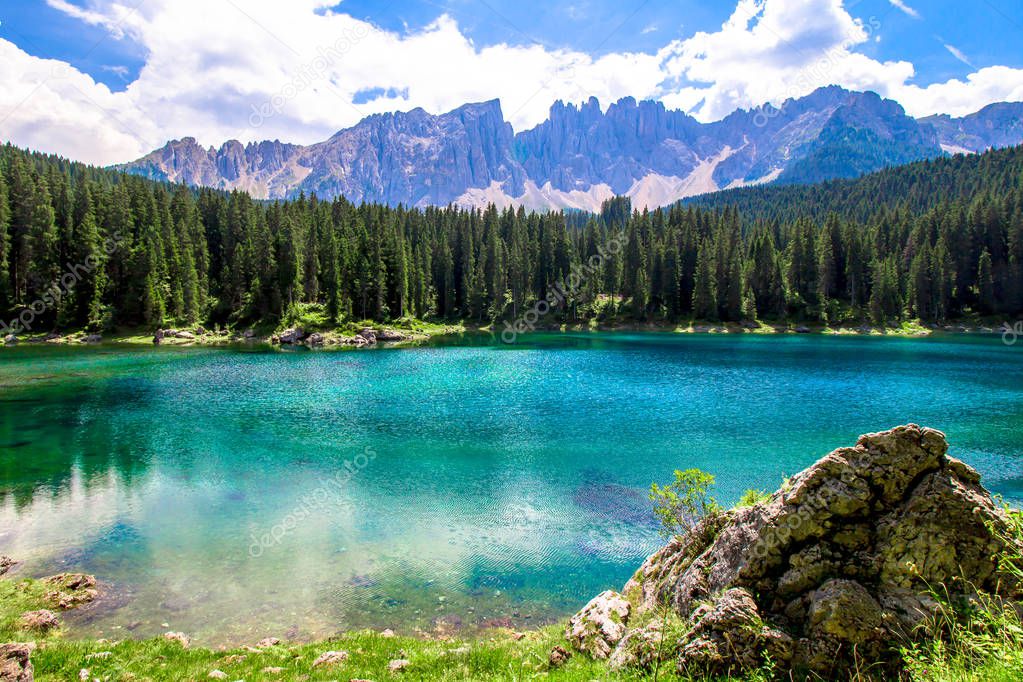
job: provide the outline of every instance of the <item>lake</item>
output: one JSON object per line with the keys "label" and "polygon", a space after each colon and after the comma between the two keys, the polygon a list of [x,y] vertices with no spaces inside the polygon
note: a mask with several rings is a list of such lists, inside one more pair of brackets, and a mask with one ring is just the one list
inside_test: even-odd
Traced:
{"label": "lake", "polygon": [[24,561],[22,574],[39,575],[71,570],[96,574],[105,589],[101,602],[70,617],[75,634],[124,638],[180,629],[205,644],[244,643],[269,635],[305,639],[363,627],[446,632],[492,626],[531,627],[566,616],[604,588],[620,588],[645,557],[662,544],[646,496],[651,481],[667,482],[676,468],[699,467],[717,475],[717,498],[730,505],[748,488],[776,489],[782,479],[863,433],[912,421],[946,431],[955,454],[981,470],[987,487],[1016,503],[1023,501],[1023,345],[1005,346],[998,337],[891,338],[613,333],[530,334],[511,347],[474,335],[405,349],[327,352],[184,348],[83,348],[24,346],[0,350],[0,552]]}

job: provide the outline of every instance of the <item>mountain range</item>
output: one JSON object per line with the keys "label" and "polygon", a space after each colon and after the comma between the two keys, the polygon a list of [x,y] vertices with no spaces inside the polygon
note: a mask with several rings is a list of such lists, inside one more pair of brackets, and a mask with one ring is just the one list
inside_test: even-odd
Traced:
{"label": "mountain range", "polygon": [[996,103],[960,119],[944,115],[913,119],[899,103],[870,92],[854,92],[832,85],[783,104],[736,111],[718,122],[702,123],[684,112],[666,109],[662,103],[624,98],[603,110],[595,98],[577,106],[556,101],[544,123],[516,134],[504,117],[499,100],[471,104],[434,116],[421,109],[371,116],[321,142],[306,146],[270,141],[246,144],[231,140],[218,149],[201,147],[193,137],[176,140],[138,160],[114,168],[154,179],[222,189],[242,189],[261,199],[291,198],[301,193],[394,205],[524,206],[528,209],[563,209],[598,210],[604,200],[616,195],[630,196],[635,207],[660,207],[684,198],[718,190],[769,183],[790,184],[854,177],[886,167],[953,153],[971,153],[1023,143],[1023,103]]}

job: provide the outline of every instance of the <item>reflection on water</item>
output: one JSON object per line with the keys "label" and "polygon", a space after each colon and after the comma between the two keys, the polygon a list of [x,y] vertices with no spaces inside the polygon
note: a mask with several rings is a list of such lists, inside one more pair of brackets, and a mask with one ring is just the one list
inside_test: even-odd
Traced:
{"label": "reflection on water", "polygon": [[721,501],[732,502],[748,487],[774,489],[780,479],[863,432],[915,420],[947,431],[957,454],[980,468],[989,486],[1011,499],[1022,500],[1020,454],[1023,450],[1023,354],[994,340],[902,340],[803,338],[697,337],[651,334],[551,334],[508,348],[474,336],[446,347],[331,353],[253,353],[199,349],[118,350],[23,347],[0,352],[0,552],[25,560],[28,574],[83,569],[105,583],[101,602],[72,616],[79,633],[147,637],[172,626],[209,643],[249,641],[267,635],[309,638],[362,627],[433,631],[505,625],[520,627],[563,617],[603,588],[620,586],[659,541],[645,494],[650,481],[669,479],[674,468],[700,467],[717,474]]}

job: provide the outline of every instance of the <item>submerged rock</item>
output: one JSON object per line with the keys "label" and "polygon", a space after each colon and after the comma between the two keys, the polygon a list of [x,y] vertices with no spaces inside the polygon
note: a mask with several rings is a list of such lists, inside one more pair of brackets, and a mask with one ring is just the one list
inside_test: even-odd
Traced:
{"label": "submerged rock", "polygon": [[0,575],[6,574],[17,562],[11,558],[5,555],[0,557]]}
{"label": "submerged rock", "polygon": [[33,682],[34,678],[33,666],[30,659],[31,653],[34,648],[34,643],[7,643],[0,645],[0,682]]}
{"label": "submerged rock", "polygon": [[[977,590],[1018,598],[1021,586],[1001,571],[995,557],[1011,549],[1006,538],[1007,517],[982,486],[977,471],[949,456],[942,432],[910,425],[861,437],[855,447],[837,449],[795,477],[765,502],[710,517],[648,558],[625,587],[613,611],[594,603],[616,593],[602,594],[572,619],[566,635],[574,647],[598,658],[610,657],[617,667],[652,665],[650,642],[657,641],[661,658],[673,658],[678,672],[700,677],[734,674],[762,666],[769,659],[778,671],[793,671],[826,677],[847,677],[857,656],[894,675],[900,663],[896,648],[915,637],[938,606],[929,596],[931,588],[944,584],[953,600]],[[667,610],[689,625],[662,643],[650,625]]]}
{"label": "submerged rock", "polygon": [[78,573],[63,573],[42,579],[44,583],[56,588],[46,593],[45,599],[56,607],[65,610],[72,609],[95,600],[99,593],[96,587],[97,583],[94,576]]}

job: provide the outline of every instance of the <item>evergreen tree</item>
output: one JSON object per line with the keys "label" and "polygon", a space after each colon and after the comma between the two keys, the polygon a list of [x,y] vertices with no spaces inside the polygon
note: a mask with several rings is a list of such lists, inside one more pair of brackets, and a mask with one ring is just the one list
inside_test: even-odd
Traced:
{"label": "evergreen tree", "polygon": [[701,242],[698,252],[692,307],[695,318],[712,320],[717,319],[717,297],[715,289],[715,277],[713,267],[713,246],[706,241]]}

